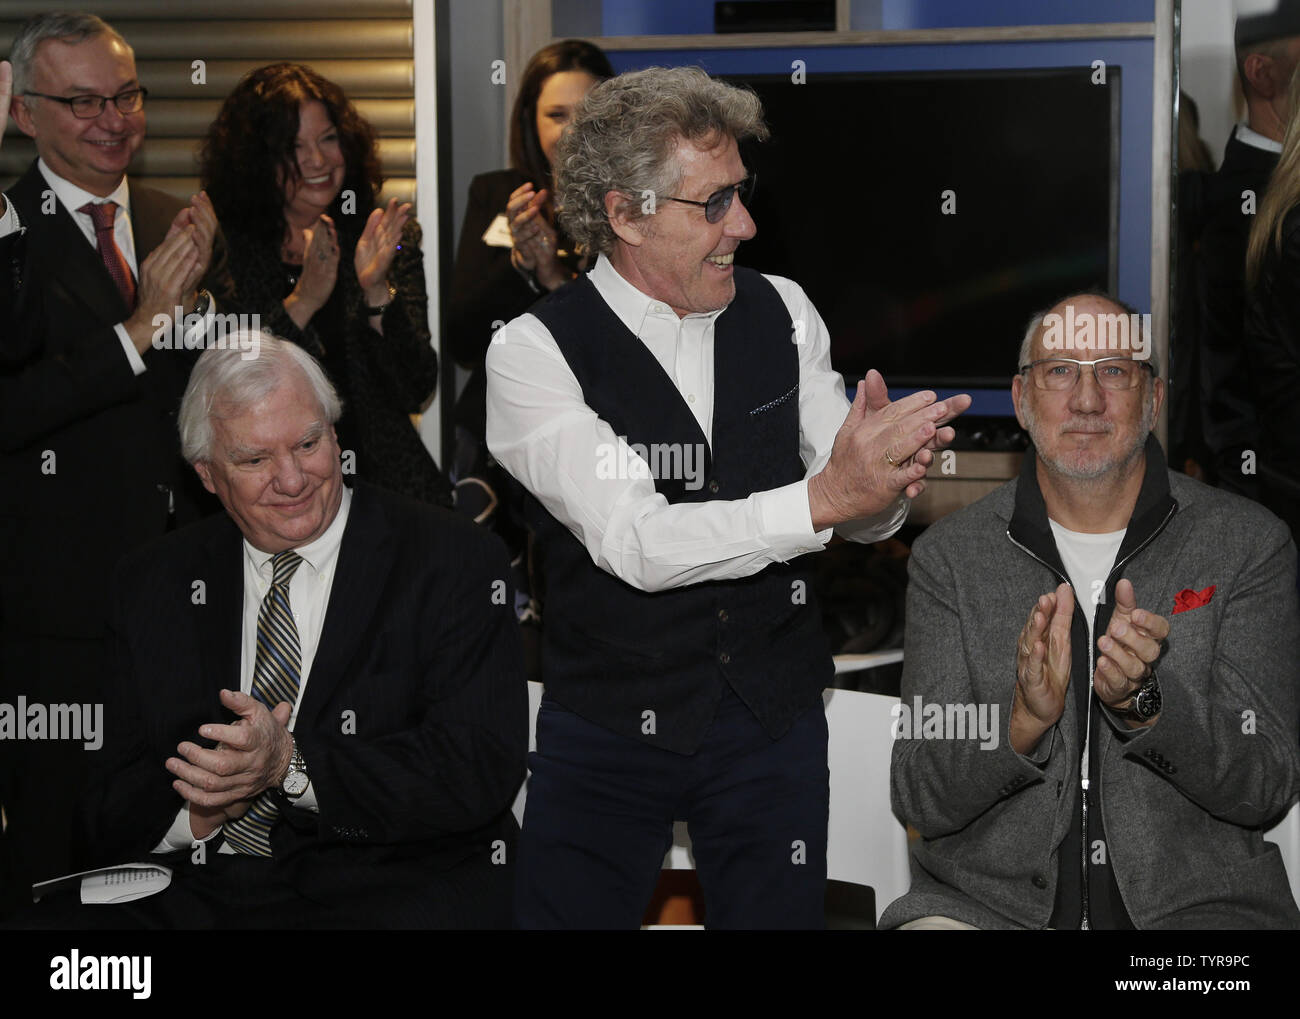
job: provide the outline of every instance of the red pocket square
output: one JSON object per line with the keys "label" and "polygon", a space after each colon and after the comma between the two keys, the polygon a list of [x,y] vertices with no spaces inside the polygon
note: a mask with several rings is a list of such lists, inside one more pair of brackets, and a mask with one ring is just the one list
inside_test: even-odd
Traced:
{"label": "red pocket square", "polygon": [[1191,589],[1185,589],[1179,592],[1176,596],[1173,614],[1182,612],[1201,607],[1210,603],[1217,585],[1212,585],[1198,592]]}

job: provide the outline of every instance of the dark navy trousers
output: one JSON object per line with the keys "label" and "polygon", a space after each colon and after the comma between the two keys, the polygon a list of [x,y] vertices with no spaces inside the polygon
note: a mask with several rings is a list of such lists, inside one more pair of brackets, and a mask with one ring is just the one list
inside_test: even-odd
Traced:
{"label": "dark navy trousers", "polygon": [[692,755],[682,755],[618,734],[583,719],[545,696],[537,720],[537,751],[530,755],[531,772],[516,871],[516,925],[525,929],[636,929],[653,893],[676,820],[686,820],[705,901],[705,924],[713,929],[823,928],[829,788],[826,721],[821,700],[810,706],[781,738],[772,741],[745,704],[727,687],[702,746]]}

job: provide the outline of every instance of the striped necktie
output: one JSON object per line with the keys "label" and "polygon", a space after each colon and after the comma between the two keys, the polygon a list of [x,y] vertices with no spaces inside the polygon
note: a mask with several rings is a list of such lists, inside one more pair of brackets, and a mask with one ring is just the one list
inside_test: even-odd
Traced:
{"label": "striped necktie", "polygon": [[118,204],[108,200],[102,203],[87,203],[76,210],[90,216],[96,233],[97,247],[105,266],[121,295],[130,313],[136,309],[136,285],[127,262],[114,237],[114,226]]}
{"label": "striped necktie", "polygon": [[[289,585],[302,559],[293,550],[285,550],[272,557],[273,580],[260,606],[257,622],[256,656],[251,694],[270,710],[282,701],[296,704],[301,678],[301,653],[299,637],[290,606]],[[223,827],[226,843],[238,853],[271,857],[270,832],[280,813],[280,805],[270,789],[253,801],[243,817],[226,823]]]}

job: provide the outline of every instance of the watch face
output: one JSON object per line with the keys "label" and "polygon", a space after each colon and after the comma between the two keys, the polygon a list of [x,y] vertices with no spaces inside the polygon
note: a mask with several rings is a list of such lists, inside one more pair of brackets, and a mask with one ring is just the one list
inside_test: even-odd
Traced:
{"label": "watch face", "polygon": [[1135,711],[1144,721],[1152,718],[1160,712],[1162,705],[1162,697],[1158,684],[1151,683],[1141,689],[1135,699],[1133,705]]}
{"label": "watch face", "polygon": [[282,787],[285,794],[291,797],[301,796],[305,791],[309,783],[309,776],[304,771],[291,771],[286,777]]}

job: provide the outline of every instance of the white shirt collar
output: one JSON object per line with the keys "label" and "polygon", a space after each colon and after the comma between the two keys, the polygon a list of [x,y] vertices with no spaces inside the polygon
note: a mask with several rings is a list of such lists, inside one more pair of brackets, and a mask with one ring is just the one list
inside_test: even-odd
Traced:
{"label": "white shirt collar", "polygon": [[130,212],[129,186],[125,174],[112,194],[102,197],[96,196],[56,174],[42,159],[38,159],[38,168],[57,197],[68,211],[75,214],[80,207],[88,203],[99,204],[110,200],[117,203],[129,218]]}
{"label": "white shirt collar", "polygon": [[[340,505],[334,519],[323,533],[315,540],[294,550],[308,566],[319,573],[331,562],[338,552],[349,515],[352,491],[343,484]],[[243,543],[245,553],[257,572],[269,581],[272,575],[270,564],[275,555],[256,548],[245,539]]]}
{"label": "white shirt collar", "polygon": [[1236,136],[1239,141],[1252,147],[1280,155],[1282,149],[1281,143],[1256,132],[1251,129],[1244,123],[1239,123],[1236,128]]}
{"label": "white shirt collar", "polygon": [[[605,255],[601,253],[589,274],[589,279],[610,308],[633,334],[639,337],[645,320],[649,316],[670,318],[674,322],[683,321],[669,305],[644,293],[622,276]],[[684,319],[715,319],[725,308],[709,312],[688,314]]]}

